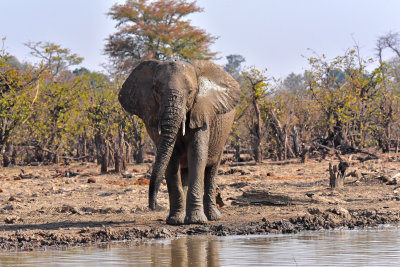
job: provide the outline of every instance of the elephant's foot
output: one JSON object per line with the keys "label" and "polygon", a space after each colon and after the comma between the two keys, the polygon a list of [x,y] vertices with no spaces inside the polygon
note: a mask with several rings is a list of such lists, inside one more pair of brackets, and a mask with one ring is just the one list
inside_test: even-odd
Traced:
{"label": "elephant's foot", "polygon": [[204,224],[208,221],[206,216],[202,210],[194,210],[196,211],[187,212],[184,222],[186,223],[184,224]]}
{"label": "elephant's foot", "polygon": [[166,220],[166,223],[170,225],[180,225],[184,224],[185,218],[185,213],[183,212],[179,212],[181,213],[174,213],[169,215]]}
{"label": "elephant's foot", "polygon": [[214,221],[219,220],[221,216],[221,212],[216,208],[218,207],[213,206],[208,208],[205,207],[205,214],[207,217],[209,221]]}

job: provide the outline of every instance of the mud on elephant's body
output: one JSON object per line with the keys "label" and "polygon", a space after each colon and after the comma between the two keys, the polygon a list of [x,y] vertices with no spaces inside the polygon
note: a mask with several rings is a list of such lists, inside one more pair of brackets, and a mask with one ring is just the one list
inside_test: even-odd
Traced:
{"label": "mud on elephant's body", "polygon": [[235,107],[240,97],[240,91],[238,83],[218,65],[207,61],[180,62],[176,61],[144,61],[135,68],[123,85],[119,95],[119,101],[125,110],[142,118],[150,136],[157,146],[157,154],[151,177],[149,193],[149,207],[153,210],[156,206],[156,197],[161,182],[165,174],[169,194],[170,206],[170,213],[166,222],[170,224],[195,223],[203,223],[209,220],[217,220],[220,216],[215,200],[216,174],[225,143],[231,129],[234,117]]}

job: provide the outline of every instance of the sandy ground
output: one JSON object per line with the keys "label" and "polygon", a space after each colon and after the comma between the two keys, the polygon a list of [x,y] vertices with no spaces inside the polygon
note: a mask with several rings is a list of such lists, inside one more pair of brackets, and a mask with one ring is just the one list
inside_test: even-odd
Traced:
{"label": "sandy ground", "polygon": [[129,166],[128,171],[133,176],[112,173],[101,175],[97,165],[90,163],[73,163],[67,166],[62,165],[40,166],[22,166],[0,169],[0,246],[1,250],[30,249],[42,249],[49,246],[58,247],[88,245],[117,240],[141,240],[151,238],[167,238],[185,235],[202,234],[224,235],[245,234],[290,233],[307,230],[330,229],[340,227],[350,228],[371,226],[388,223],[397,224],[400,219],[400,180],[395,176],[400,170],[400,162],[396,155],[390,155],[378,160],[371,160],[363,162],[352,160],[352,168],[356,171],[353,176],[346,177],[344,188],[333,190],[329,188],[329,161],[310,161],[306,164],[281,162],[266,162],[262,164],[246,163],[240,164],[228,163],[221,166],[218,177],[218,185],[220,192],[218,199],[222,216],[221,220],[201,225],[168,226],[164,223],[168,213],[168,197],[165,183],[161,187],[157,202],[163,207],[155,212],[147,209],[148,176],[152,164],[134,165]]}

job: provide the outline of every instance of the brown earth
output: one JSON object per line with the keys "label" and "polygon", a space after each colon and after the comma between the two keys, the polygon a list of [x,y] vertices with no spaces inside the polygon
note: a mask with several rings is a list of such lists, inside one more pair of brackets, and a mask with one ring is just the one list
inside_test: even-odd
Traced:
{"label": "brown earth", "polygon": [[391,155],[363,162],[352,160],[353,176],[346,177],[344,188],[333,190],[329,188],[329,161],[311,161],[306,164],[291,162],[267,162],[257,165],[253,163],[235,164],[226,164],[220,167],[218,179],[220,194],[217,199],[223,216],[220,221],[199,225],[170,226],[165,224],[165,219],[168,213],[168,198],[166,186],[162,185],[157,202],[163,207],[156,211],[148,211],[147,204],[148,180],[146,179],[152,164],[129,166],[129,173],[119,174],[112,173],[100,175],[98,166],[91,163],[44,166],[25,166],[0,169],[0,246],[1,250],[30,249],[38,249],[50,246],[58,247],[88,245],[117,240],[140,240],[154,238],[166,238],[196,234],[231,235],[279,233],[292,233],[305,230],[330,229],[340,227],[350,228],[372,226],[379,224],[397,224],[400,219],[400,187],[397,183],[396,175],[400,170],[400,162],[396,155]]}

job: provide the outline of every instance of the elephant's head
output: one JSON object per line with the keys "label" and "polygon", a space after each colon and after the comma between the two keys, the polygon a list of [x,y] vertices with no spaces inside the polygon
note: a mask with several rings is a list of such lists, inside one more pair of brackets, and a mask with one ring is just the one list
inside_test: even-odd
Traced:
{"label": "elephant's head", "polygon": [[231,111],[239,101],[240,91],[238,83],[218,65],[207,61],[195,61],[191,63],[174,61],[167,61],[163,62],[151,60],[140,63],[132,72],[123,85],[119,95],[119,100],[124,109],[131,113],[135,114],[144,120],[147,127],[153,128],[148,130],[152,138],[157,144],[157,154],[151,177],[149,193],[149,207],[153,210],[156,206],[156,198],[158,190],[171,156],[178,134],[185,134],[185,125],[189,119],[189,127],[193,129],[205,126],[213,116]]}

